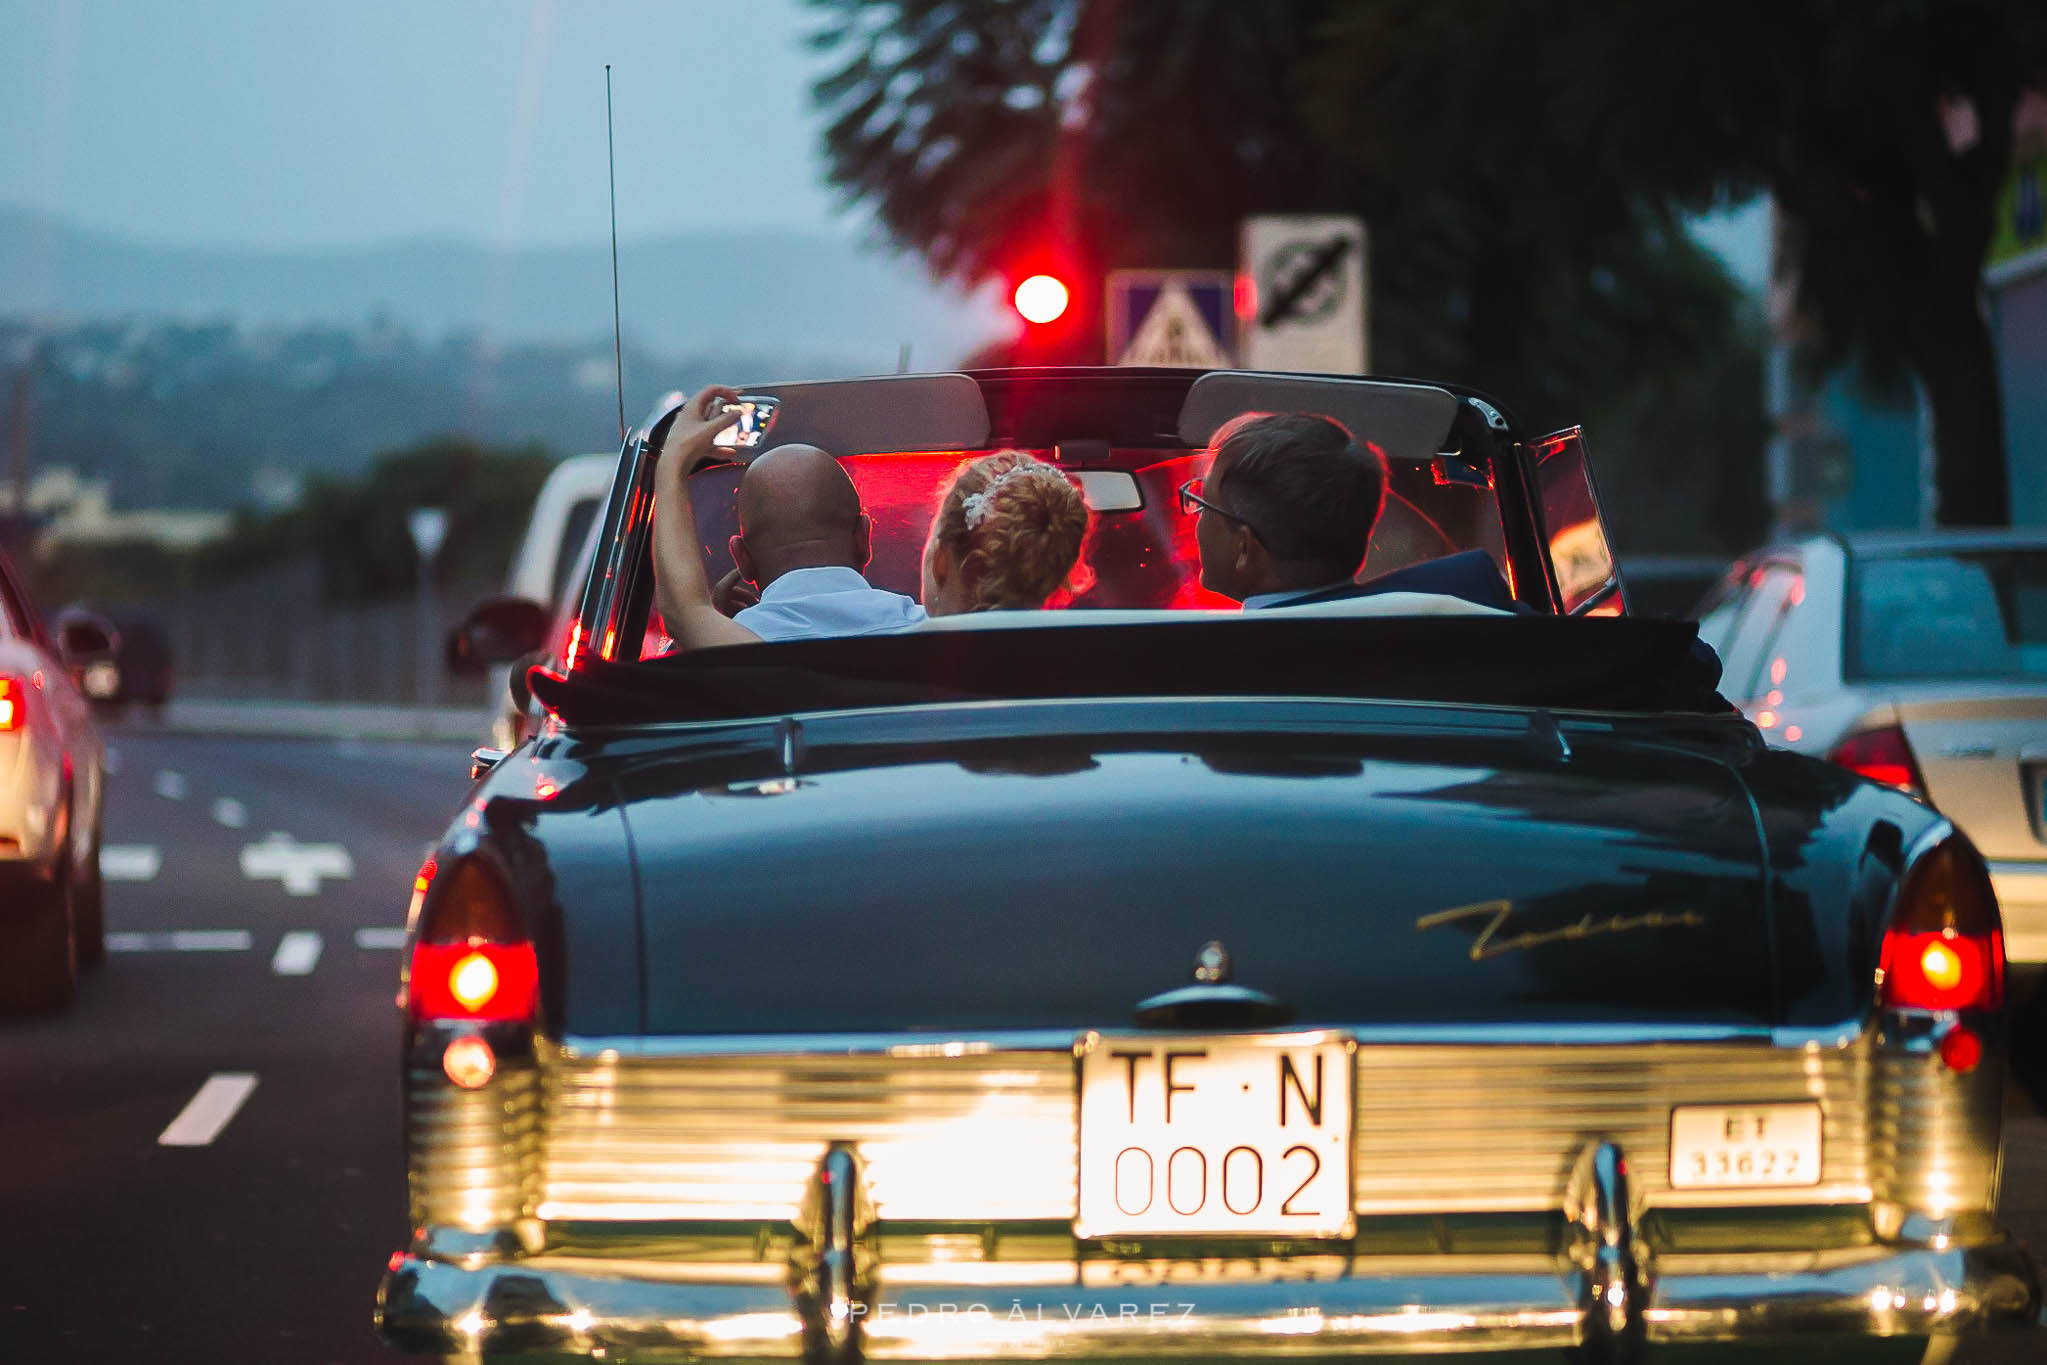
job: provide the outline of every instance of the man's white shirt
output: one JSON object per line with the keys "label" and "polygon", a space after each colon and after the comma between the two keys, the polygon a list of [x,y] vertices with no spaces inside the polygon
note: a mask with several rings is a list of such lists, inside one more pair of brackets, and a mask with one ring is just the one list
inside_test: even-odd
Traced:
{"label": "man's white shirt", "polygon": [[838,636],[856,636],[903,631],[926,620],[926,610],[912,598],[870,585],[859,571],[845,567],[817,567],[787,571],[764,588],[759,603],[739,611],[733,619],[766,641]]}

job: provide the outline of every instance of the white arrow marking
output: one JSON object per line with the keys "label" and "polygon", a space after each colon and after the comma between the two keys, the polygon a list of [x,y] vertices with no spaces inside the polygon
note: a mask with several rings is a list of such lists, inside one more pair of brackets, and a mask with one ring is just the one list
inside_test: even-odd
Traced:
{"label": "white arrow marking", "polygon": [[355,931],[354,940],[358,949],[369,950],[399,950],[404,946],[406,931],[402,928],[362,928]]}
{"label": "white arrow marking", "polygon": [[272,961],[272,972],[281,975],[310,975],[321,954],[324,941],[317,932],[302,930],[289,932],[282,937]]}
{"label": "white arrow marking", "polygon": [[100,871],[103,878],[110,881],[145,882],[155,879],[161,868],[161,851],[155,845],[107,845],[102,848],[100,856]]}
{"label": "white arrow marking", "polygon": [[247,931],[214,931],[130,932],[106,934],[106,946],[110,952],[184,951],[245,951],[252,947],[252,935]]}
{"label": "white arrow marking", "polygon": [[160,797],[171,800],[183,800],[187,793],[186,782],[182,775],[174,771],[162,770],[155,775],[154,790]]}
{"label": "white arrow marking", "polygon": [[256,1086],[257,1077],[248,1073],[215,1073],[205,1082],[187,1105],[158,1138],[159,1146],[209,1146],[234,1116]]}
{"label": "white arrow marking", "polygon": [[279,880],[290,895],[303,897],[318,894],[322,879],[348,879],[354,876],[353,860],[345,848],[337,844],[298,844],[289,833],[272,832],[262,842],[245,846],[240,855],[240,867],[244,876],[252,880]]}
{"label": "white arrow marking", "polygon": [[121,766],[121,753],[116,747],[109,745],[104,749],[104,772],[109,775],[119,773]]}
{"label": "white arrow marking", "polygon": [[247,811],[241,802],[229,797],[221,797],[214,802],[211,813],[216,822],[226,827],[237,829],[244,827],[247,822]]}

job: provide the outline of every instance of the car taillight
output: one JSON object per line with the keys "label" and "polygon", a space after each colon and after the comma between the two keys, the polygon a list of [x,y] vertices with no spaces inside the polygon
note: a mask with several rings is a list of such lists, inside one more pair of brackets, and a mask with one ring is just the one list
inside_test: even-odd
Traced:
{"label": "car taillight", "polygon": [[0,676],[0,733],[19,731],[25,723],[25,708],[23,692],[19,681],[11,677]]}
{"label": "car taillight", "polygon": [[1956,834],[1919,859],[1907,874],[1891,923],[1884,934],[1880,958],[1881,1002],[1885,1009],[1968,1010],[1994,1011],[2003,1005],[2005,962],[2000,916],[1984,862],[1965,838]]}
{"label": "car taillight", "polygon": [[[526,938],[509,894],[495,875],[473,858],[460,862],[433,896],[413,949],[408,972],[408,1003],[414,1019],[441,1021],[523,1021],[535,1018],[538,990],[537,961],[531,942]],[[421,878],[436,883],[440,877],[423,869]]]}
{"label": "car taillight", "polygon": [[1854,733],[1841,740],[1827,756],[1829,761],[1870,779],[1917,795],[1924,791],[1910,747],[1901,728],[1894,725]]}

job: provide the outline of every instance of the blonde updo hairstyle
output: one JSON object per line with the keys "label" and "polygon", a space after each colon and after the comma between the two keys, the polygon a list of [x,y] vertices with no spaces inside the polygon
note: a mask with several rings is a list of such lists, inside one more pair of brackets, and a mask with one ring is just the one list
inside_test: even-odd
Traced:
{"label": "blonde updo hairstyle", "polygon": [[979,457],[958,469],[942,497],[931,532],[972,588],[969,611],[1042,607],[1046,599],[1067,584],[1079,558],[1090,517],[1079,490],[1061,470],[1026,453],[1010,450]]}

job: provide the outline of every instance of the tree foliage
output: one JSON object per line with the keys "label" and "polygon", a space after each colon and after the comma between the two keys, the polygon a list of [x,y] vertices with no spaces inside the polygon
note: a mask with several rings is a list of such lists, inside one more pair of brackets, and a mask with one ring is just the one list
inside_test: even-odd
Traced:
{"label": "tree foliage", "polygon": [[[1934,409],[1944,519],[2001,520],[2005,485],[1995,368],[1975,298],[1994,194],[2008,164],[2013,102],[2047,70],[2047,8],[2032,0],[1727,0],[1708,7],[1602,0],[815,0],[824,21],[812,42],[837,65],[817,86],[831,178],[940,272],[971,281],[1008,277],[1051,259],[1084,285],[1112,266],[1230,266],[1237,222],[1249,212],[1359,212],[1372,228],[1374,368],[1457,378],[1501,393],[1538,425],[1629,404],[1744,342],[1726,275],[1681,229],[1686,215],[1769,189],[1784,211],[1801,309],[1822,362],[1856,357],[1867,374],[1918,377]],[[1076,312],[1098,319],[1100,299],[1078,297]]]}
{"label": "tree foliage", "polygon": [[531,506],[555,461],[540,448],[494,449],[460,437],[441,437],[378,458],[359,482],[323,475],[311,480],[298,507],[265,517],[240,512],[229,535],[198,552],[198,574],[212,580],[230,578],[312,549],[318,557],[327,596],[336,600],[380,599],[407,594],[415,587],[418,561],[405,520],[413,507],[446,508],[449,529],[435,564],[437,582],[468,583],[501,579],[524,529]]}
{"label": "tree foliage", "polygon": [[[1680,230],[1677,210],[1654,197],[1610,189],[1593,196],[1532,150],[1446,148],[1429,126],[1470,94],[1448,71],[1419,91],[1400,116],[1413,150],[1399,159],[1359,154],[1348,133],[1330,135],[1314,56],[1352,6],[1333,0],[1251,5],[1229,0],[1020,0],[812,0],[829,17],[813,41],[840,62],[815,92],[830,119],[824,142],[834,183],[871,205],[894,238],[924,253],[936,270],[969,281],[1012,277],[1050,259],[1083,288],[1113,267],[1232,267],[1239,221],[1251,212],[1360,212],[1371,228],[1374,369],[1452,377],[1500,393],[1534,423],[1568,420],[1682,368],[1732,335],[1735,292],[1716,263]],[[1100,360],[1100,299],[1081,296],[1073,311],[1089,324],[1066,358]]]}

